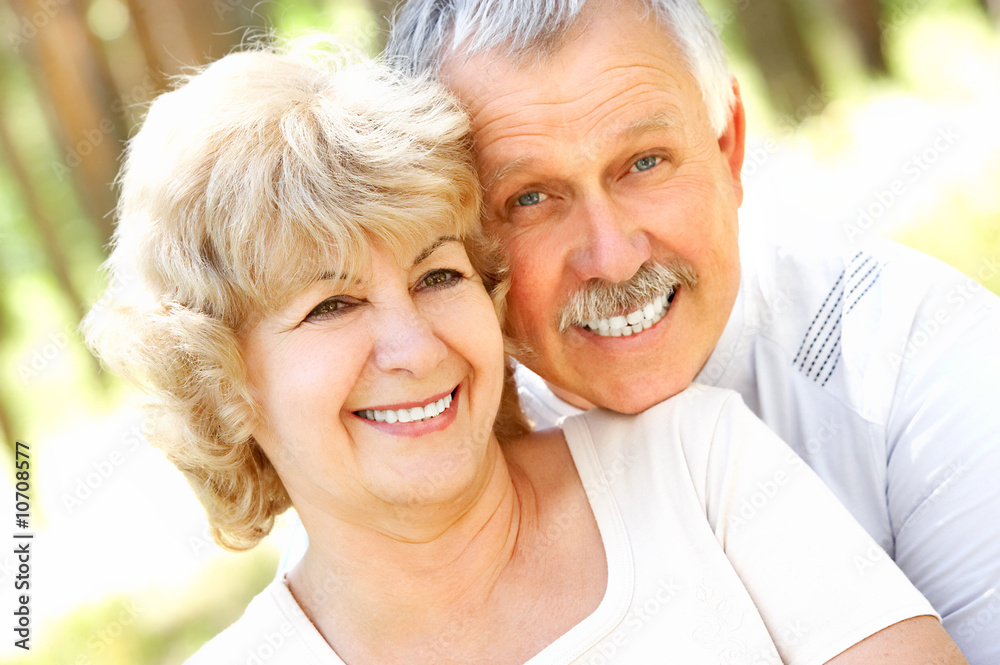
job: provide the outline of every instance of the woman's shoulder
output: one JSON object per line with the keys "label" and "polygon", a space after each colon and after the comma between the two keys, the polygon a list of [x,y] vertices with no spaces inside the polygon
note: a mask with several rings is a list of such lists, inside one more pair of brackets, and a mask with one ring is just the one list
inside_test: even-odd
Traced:
{"label": "woman's shoulder", "polygon": [[561,428],[550,428],[531,432],[513,439],[504,444],[504,454],[507,461],[527,475],[533,486],[546,488],[553,490],[571,483],[575,474],[569,473],[574,467],[568,445]]}
{"label": "woman's shoulder", "polygon": [[617,446],[629,447],[651,437],[660,442],[670,441],[683,448],[703,446],[706,441],[714,438],[718,424],[722,420],[754,418],[739,394],[732,390],[697,384],[693,384],[679,393],[637,414],[624,414],[600,408],[566,418],[561,425],[571,446],[581,441],[590,440],[600,447]]}
{"label": "woman's shoulder", "polygon": [[[295,664],[306,662],[332,665],[341,663],[302,612],[283,579],[279,576],[250,602],[240,619],[207,643],[187,661],[185,665],[224,665],[240,663],[266,662],[270,665]],[[326,648],[317,653],[316,637]]]}
{"label": "woman's shoulder", "polygon": [[601,409],[593,409],[583,414],[565,419],[562,424],[570,449],[582,476],[593,476],[599,482],[609,476],[622,479],[633,485],[694,484],[700,486],[723,470],[733,447],[744,439],[739,432],[757,419],[744,404],[739,394],[730,390],[693,384],[680,393],[637,414],[623,414]]}

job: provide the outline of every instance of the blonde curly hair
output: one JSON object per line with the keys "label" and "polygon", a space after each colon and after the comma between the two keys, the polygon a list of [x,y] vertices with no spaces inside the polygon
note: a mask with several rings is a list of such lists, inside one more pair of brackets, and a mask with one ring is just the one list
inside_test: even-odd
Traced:
{"label": "blonde curly hair", "polygon": [[[271,530],[275,518],[291,504],[278,474],[251,434],[262,413],[252,397],[239,341],[241,333],[301,287],[330,271],[353,273],[375,242],[396,251],[444,231],[464,239],[501,315],[506,287],[499,255],[479,231],[480,191],[471,162],[469,121],[454,99],[437,84],[404,76],[378,63],[356,59],[345,64],[344,57],[324,49],[294,47],[232,54],[183,79],[178,87],[155,100],[140,131],[129,143],[119,180],[121,188],[113,248],[106,265],[110,287],[82,324],[87,343],[111,370],[147,389],[154,428],[150,438],[185,475],[207,511],[214,539],[227,549],[249,549]],[[502,441],[527,431],[509,366],[495,431]]]}

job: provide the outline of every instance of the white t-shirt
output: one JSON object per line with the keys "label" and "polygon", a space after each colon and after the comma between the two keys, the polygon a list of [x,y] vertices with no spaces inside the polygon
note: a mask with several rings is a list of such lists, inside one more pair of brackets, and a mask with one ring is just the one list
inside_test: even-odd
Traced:
{"label": "white t-shirt", "polygon": [[[608,587],[597,610],[530,660],[530,665],[605,664],[635,665],[655,662],[812,665],[823,663],[862,639],[900,620],[933,613],[933,609],[813,473],[729,391],[697,386],[633,418],[598,409],[564,421],[563,430],[600,531],[608,563]],[[253,600],[243,617],[188,662],[200,665],[311,663],[332,665],[341,663],[296,603],[281,577]],[[559,538],[559,525],[553,524],[551,537]]]}
{"label": "white t-shirt", "polygon": [[[1000,658],[1000,300],[974,280],[918,252],[882,240],[842,256],[821,256],[741,239],[742,278],[739,296],[723,336],[696,381],[737,390],[751,409],[804,459],[941,613],[944,625],[972,665],[998,665]],[[523,408],[540,428],[579,411],[554,396],[539,378],[521,367],[517,375]],[[983,276],[1000,271],[1000,261],[983,265]]]}

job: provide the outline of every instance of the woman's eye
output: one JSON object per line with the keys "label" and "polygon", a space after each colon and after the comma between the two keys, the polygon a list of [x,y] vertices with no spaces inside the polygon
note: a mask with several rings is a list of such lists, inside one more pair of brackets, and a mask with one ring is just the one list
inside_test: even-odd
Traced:
{"label": "woman's eye", "polygon": [[639,172],[649,170],[661,162],[662,158],[654,156],[647,156],[636,161],[630,170],[632,172]]}
{"label": "woman's eye", "polygon": [[546,199],[547,195],[540,193],[542,192],[532,191],[521,195],[517,198],[516,202],[518,206],[530,206],[535,205]]}
{"label": "woman's eye", "polygon": [[460,271],[449,269],[438,269],[426,273],[421,279],[417,288],[437,288],[446,287],[455,284],[463,279],[464,275]]}
{"label": "woman's eye", "polygon": [[313,320],[321,320],[334,317],[341,314],[352,305],[339,295],[338,297],[329,298],[323,301],[310,311],[306,318],[307,321]]}

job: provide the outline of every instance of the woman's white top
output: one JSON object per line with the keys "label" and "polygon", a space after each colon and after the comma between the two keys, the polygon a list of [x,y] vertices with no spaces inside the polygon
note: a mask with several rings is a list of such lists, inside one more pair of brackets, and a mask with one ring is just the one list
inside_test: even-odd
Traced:
{"label": "woman's white top", "polygon": [[[599,528],[607,556],[608,580],[606,593],[597,610],[530,660],[530,665],[679,663],[812,665],[825,662],[866,637],[907,618],[936,613],[809,468],[743,405],[737,393],[697,385],[635,417],[596,409],[564,420],[562,427]],[[189,664],[343,664],[302,611],[281,575],[251,602],[242,618],[199,651]]]}

